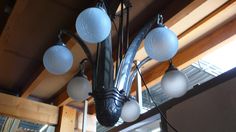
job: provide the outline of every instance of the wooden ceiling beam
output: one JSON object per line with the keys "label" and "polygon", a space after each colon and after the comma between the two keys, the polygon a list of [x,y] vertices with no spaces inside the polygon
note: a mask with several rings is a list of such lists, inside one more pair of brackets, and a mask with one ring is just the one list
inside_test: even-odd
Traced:
{"label": "wooden ceiling beam", "polygon": [[73,132],[76,124],[75,125],[76,121],[76,117],[77,119],[76,114],[77,113],[76,109],[74,109],[70,107],[66,106],[62,106],[61,108],[60,106],[59,116],[59,120],[57,125],[56,126],[56,132]]}
{"label": "wooden ceiling beam", "polygon": [[58,106],[58,107],[69,104],[69,103],[73,101],[73,99],[69,97],[67,93],[66,88],[63,88],[63,92],[62,90],[57,97],[53,100],[54,105]]}
{"label": "wooden ceiling beam", "polygon": [[37,102],[22,98],[6,94],[0,93],[0,114],[25,120],[37,123],[46,124],[56,125],[58,122],[58,118],[59,108],[55,106]]}
{"label": "wooden ceiling beam", "polygon": [[220,13],[227,9],[227,8],[236,4],[236,0],[230,0],[224,4],[214,11],[208,15],[200,21],[193,25],[185,31],[178,36],[178,39],[180,39],[187,35],[189,33],[201,26],[201,25],[205,23],[211,19],[216,16]]}

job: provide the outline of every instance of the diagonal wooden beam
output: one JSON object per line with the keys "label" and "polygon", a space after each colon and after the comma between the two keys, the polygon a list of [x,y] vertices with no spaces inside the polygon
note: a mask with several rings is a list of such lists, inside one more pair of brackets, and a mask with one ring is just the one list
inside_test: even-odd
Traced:
{"label": "diagonal wooden beam", "polygon": [[63,88],[63,92],[62,90],[57,97],[53,100],[54,105],[58,106],[58,107],[68,104],[73,101],[73,99],[69,97],[67,93],[66,88]]}
{"label": "diagonal wooden beam", "polygon": [[0,114],[21,119],[24,120],[35,122],[37,123],[48,124],[56,125],[58,121],[58,117],[59,109],[58,107],[42,103],[37,102],[22,98],[0,93]]}

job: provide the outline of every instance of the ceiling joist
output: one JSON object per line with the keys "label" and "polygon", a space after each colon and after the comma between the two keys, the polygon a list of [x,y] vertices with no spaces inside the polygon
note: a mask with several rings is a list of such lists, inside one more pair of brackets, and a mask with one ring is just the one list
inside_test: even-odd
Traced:
{"label": "ceiling joist", "polygon": [[37,123],[46,124],[56,125],[58,123],[58,119],[59,109],[58,107],[42,103],[37,102],[22,98],[0,93],[0,114],[25,120]]}

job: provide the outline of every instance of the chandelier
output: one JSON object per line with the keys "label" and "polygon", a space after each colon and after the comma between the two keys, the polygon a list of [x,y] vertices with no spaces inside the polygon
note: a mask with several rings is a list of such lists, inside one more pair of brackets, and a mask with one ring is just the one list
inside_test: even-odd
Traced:
{"label": "chandelier", "polygon": [[[131,3],[127,0],[120,0],[119,3],[121,9],[117,18],[119,19],[119,24],[118,28],[115,26],[118,36],[118,47],[116,50],[112,50],[112,42],[111,33],[112,23],[115,18],[117,7],[115,9],[111,9],[109,3],[104,0],[99,2],[96,7],[87,8],[79,14],[76,20],[75,25],[77,33],[75,34],[69,32],[65,30],[61,30],[58,36],[59,41],[53,46],[47,49],[43,57],[43,63],[46,69],[51,73],[57,75],[62,75],[69,71],[73,63],[73,55],[62,40],[64,35],[75,38],[88,57],[80,62],[78,74],[68,83],[67,88],[68,95],[73,99],[77,101],[81,101],[87,99],[89,93],[94,98],[96,110],[97,119],[101,125],[108,126],[114,126],[120,117],[126,122],[131,122],[137,119],[140,114],[140,109],[138,104],[130,95],[130,89],[133,81],[141,66],[153,59],[159,62],[169,61],[169,66],[161,81],[162,88],[167,95],[174,98],[179,97],[185,94],[187,90],[187,79],[185,75],[174,67],[171,60],[177,52],[178,46],[178,40],[174,32],[168,29],[163,23],[163,17],[158,15],[145,25],[129,44],[129,8],[131,7]],[[136,52],[144,39],[144,47],[148,57],[143,60],[136,66],[138,68],[132,68]],[[86,44],[97,44],[97,51],[95,60]],[[84,72],[86,66],[91,66],[92,74],[91,85]],[[112,55],[116,52],[116,60],[114,64]],[[125,19],[127,23],[123,23]]]}

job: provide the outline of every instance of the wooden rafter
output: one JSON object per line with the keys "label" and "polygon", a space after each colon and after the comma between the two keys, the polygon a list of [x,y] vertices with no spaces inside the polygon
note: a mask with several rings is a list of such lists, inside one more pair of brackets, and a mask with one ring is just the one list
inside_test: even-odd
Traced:
{"label": "wooden rafter", "polygon": [[39,123],[46,124],[50,124],[54,125],[57,124],[58,120],[59,107],[58,109],[58,107],[42,103],[37,102],[22,98],[0,93],[0,114],[12,117],[15,117],[20,119],[34,122]]}

